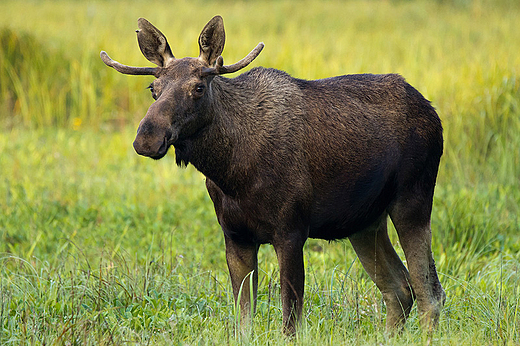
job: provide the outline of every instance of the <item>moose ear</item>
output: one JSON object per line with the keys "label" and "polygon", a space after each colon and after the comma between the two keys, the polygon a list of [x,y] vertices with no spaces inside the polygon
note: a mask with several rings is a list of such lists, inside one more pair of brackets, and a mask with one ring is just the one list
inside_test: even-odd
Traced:
{"label": "moose ear", "polygon": [[138,18],[138,24],[139,30],[137,30],[138,43],[142,53],[149,61],[161,67],[166,67],[169,62],[175,59],[165,36],[154,26],[144,18]]}
{"label": "moose ear", "polygon": [[200,59],[208,63],[209,66],[213,66],[218,57],[220,56],[223,50],[225,41],[225,32],[224,27],[223,20],[221,16],[215,16],[208,22],[202,31],[199,37],[199,44],[200,52],[199,59]]}

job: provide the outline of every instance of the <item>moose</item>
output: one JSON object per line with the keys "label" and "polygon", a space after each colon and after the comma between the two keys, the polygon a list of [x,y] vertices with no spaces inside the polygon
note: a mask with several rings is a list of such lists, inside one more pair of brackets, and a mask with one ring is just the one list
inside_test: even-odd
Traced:
{"label": "moose", "polygon": [[[258,251],[261,244],[271,244],[275,250],[279,266],[284,333],[293,336],[301,320],[304,291],[304,244],[309,237],[332,241],[348,238],[364,268],[381,292],[387,309],[386,326],[388,331],[401,330],[416,300],[422,326],[431,331],[437,324],[446,296],[438,277],[431,249],[432,236],[430,222],[434,189],[443,146],[441,121],[429,101],[398,74],[353,74],[317,80],[297,79],[278,69],[256,67],[233,78],[226,78],[221,75],[242,70],[259,55],[265,44],[260,43],[243,59],[231,65],[224,65],[222,55],[225,39],[223,19],[217,15],[204,26],[198,40],[200,52],[198,57],[175,58],[165,36],[145,18],[138,19],[137,39],[142,55],[158,67],[131,67],[112,60],[103,50],[100,55],[105,64],[124,74],[156,76],[149,87],[154,100],[139,125],[133,147],[138,154],[158,160],[166,155],[170,146],[175,148],[176,165],[194,165],[206,178],[206,185],[225,239],[226,256],[235,302],[242,312],[242,324],[247,326],[255,310],[258,281]],[[387,217],[393,222],[407,262],[406,268],[394,249],[387,232]]]}

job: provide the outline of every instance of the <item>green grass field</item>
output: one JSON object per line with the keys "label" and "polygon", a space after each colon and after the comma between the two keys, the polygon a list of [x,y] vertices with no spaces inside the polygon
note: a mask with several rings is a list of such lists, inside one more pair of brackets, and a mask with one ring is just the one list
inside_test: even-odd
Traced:
{"label": "green grass field", "polygon": [[[3,0],[0,7],[0,345],[198,345],[231,344],[274,345],[282,344],[323,345],[520,345],[520,55],[520,5],[517,0],[361,1],[220,1],[22,1]],[[297,77],[311,79],[351,73],[400,73],[432,102],[441,116],[445,130],[445,153],[441,162],[432,218],[433,247],[440,278],[448,296],[437,332],[429,339],[420,330],[415,309],[402,334],[392,337],[384,334],[385,308],[380,294],[365,273],[348,241],[329,242],[309,240],[305,248],[306,282],[304,322],[295,340],[284,339],[281,333],[281,310],[276,257],[271,246],[262,246],[259,257],[259,302],[251,336],[237,334],[234,304],[225,261],[224,242],[201,174],[191,167],[177,168],[173,151],[159,162],[137,156],[131,145],[139,121],[152,101],[146,88],[152,77],[124,76],[105,66],[98,57],[102,49],[119,62],[140,66],[150,65],[139,52],[135,37],[138,16],[147,18],[165,33],[176,57],[198,55],[197,37],[205,23],[215,14],[223,15],[228,39],[223,55],[227,64],[239,60],[261,40],[267,45],[252,65],[280,68]],[[401,255],[394,231],[391,235]]]}

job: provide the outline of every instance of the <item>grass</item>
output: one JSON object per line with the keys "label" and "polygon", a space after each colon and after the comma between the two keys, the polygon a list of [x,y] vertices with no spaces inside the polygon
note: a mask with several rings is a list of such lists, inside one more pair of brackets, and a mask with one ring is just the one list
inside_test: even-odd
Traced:
{"label": "grass", "polygon": [[175,167],[173,152],[158,163],[135,155],[131,145],[137,124],[152,100],[145,89],[151,78],[122,76],[101,64],[98,51],[105,50],[116,60],[132,65],[149,65],[138,50],[133,32],[138,16],[146,17],[165,33],[176,56],[196,55],[199,30],[216,13],[223,15],[227,32],[226,63],[237,61],[262,40],[267,46],[252,65],[274,66],[302,78],[319,78],[348,73],[372,72],[377,73],[398,72],[434,102],[445,127],[445,152],[441,165],[432,218],[434,256],[448,297],[439,329],[430,342],[441,345],[516,345],[520,343],[520,55],[519,5],[514,1],[355,1],[173,2],[142,2],[30,1],[23,3],[11,0],[0,3],[0,301],[0,344],[151,344],[345,344],[415,345],[428,342],[419,330],[414,310],[403,334],[393,338],[383,334],[385,313],[380,294],[364,272],[348,242],[329,243],[311,240],[306,244],[305,263],[307,270],[304,323],[295,341],[285,340],[281,334],[281,313],[276,256],[270,246],[260,247],[259,300],[251,337],[235,333],[235,312],[225,260],[223,239],[201,176],[191,166],[184,170]]}

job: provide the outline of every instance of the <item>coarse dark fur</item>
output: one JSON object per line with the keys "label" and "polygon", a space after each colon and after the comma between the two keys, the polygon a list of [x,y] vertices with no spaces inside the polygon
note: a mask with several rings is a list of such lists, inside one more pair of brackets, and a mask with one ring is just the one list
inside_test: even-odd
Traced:
{"label": "coarse dark fur", "polygon": [[[209,179],[208,184],[212,198],[216,201],[219,220],[230,237],[238,242],[272,243],[281,218],[287,218],[286,212],[281,215],[272,210],[290,210],[302,223],[307,225],[309,237],[331,240],[344,238],[367,227],[389,207],[394,198],[420,174],[424,174],[430,189],[423,198],[430,199],[442,150],[442,130],[438,116],[429,102],[425,99],[399,75],[350,75],[312,81],[294,79],[284,72],[272,69],[256,68],[233,79],[217,76],[211,84],[215,96],[207,110],[213,121],[192,136],[173,143],[178,163],[191,163]],[[246,198],[253,203],[250,208],[233,203],[238,200],[243,204]]]}
{"label": "coarse dark fur", "polygon": [[[236,300],[241,284],[256,295],[258,275],[257,251],[261,244],[273,244],[280,264],[284,327],[286,333],[293,334],[302,310],[304,274],[302,249],[307,237],[331,240],[349,238],[361,261],[383,294],[388,310],[387,327],[394,327],[403,324],[416,297],[419,303],[419,311],[430,328],[435,325],[445,296],[437,276],[431,250],[430,218],[435,181],[443,146],[441,122],[430,102],[398,75],[349,75],[310,81],[294,78],[277,69],[255,68],[230,80],[218,74],[219,56],[223,49],[224,35],[221,17],[215,17],[204,29],[199,40],[201,54],[199,58],[174,59],[168,45],[156,47],[161,33],[147,22],[140,19],[139,45],[147,58],[160,66],[154,73],[157,78],[151,86],[155,101],[140,125],[134,146],[138,153],[157,159],[165,155],[170,145],[174,145],[177,165],[192,164],[207,177],[206,184],[226,239],[226,254]],[[394,222],[408,262],[410,275],[395,253],[386,233],[386,222],[388,214]],[[243,310],[250,309],[249,294],[243,292],[239,304]],[[245,278],[252,272],[253,288]]]}

